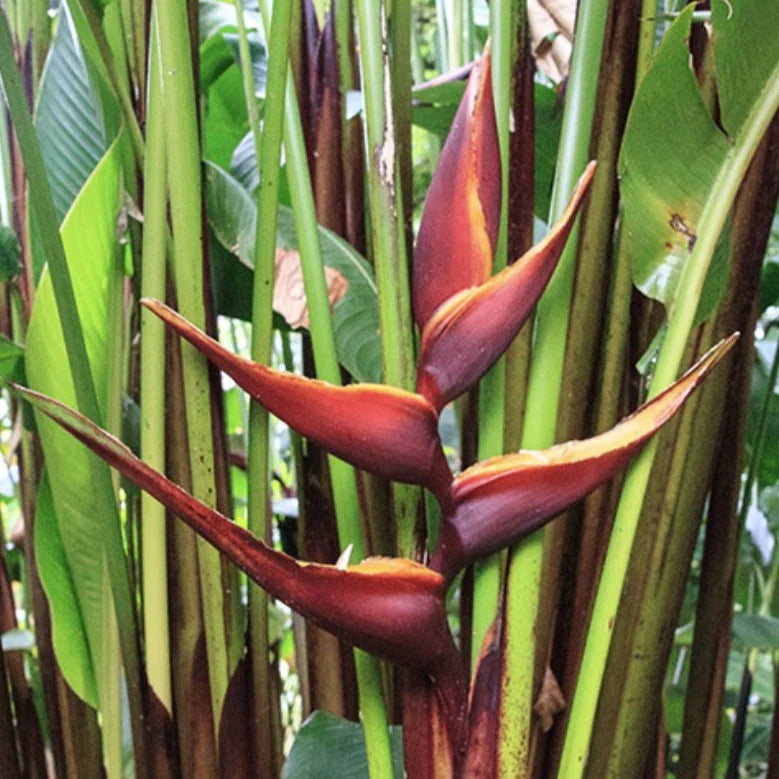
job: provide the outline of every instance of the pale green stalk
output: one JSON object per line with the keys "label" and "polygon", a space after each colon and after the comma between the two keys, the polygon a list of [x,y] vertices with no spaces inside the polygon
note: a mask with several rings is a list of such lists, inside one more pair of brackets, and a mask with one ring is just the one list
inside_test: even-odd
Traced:
{"label": "pale green stalk", "polygon": [[[497,273],[507,265],[509,155],[509,132],[511,105],[513,96],[513,67],[518,4],[513,0],[494,0],[491,6],[491,62],[492,84],[501,167],[501,207],[498,236],[492,270]],[[482,460],[504,453],[506,359],[501,357],[481,381],[479,399],[478,457]],[[502,566],[500,554],[476,565],[474,583],[472,638],[471,652],[473,663],[478,658],[484,638],[496,614]]]}
{"label": "pale green stalk", "polygon": [[110,84],[119,101],[123,117],[128,128],[136,161],[139,166],[143,165],[144,149],[144,143],[141,131],[132,103],[126,78],[121,78],[118,72],[111,48],[100,20],[90,2],[86,0],[80,0],[80,4],[101,55]]}
{"label": "pale green stalk", "polygon": [[637,87],[650,66],[655,47],[657,18],[656,20],[657,0],[642,0],[641,13],[639,28],[638,48],[636,60],[636,72],[635,83]]}
{"label": "pale green stalk", "polygon": [[[176,119],[166,123],[167,172],[173,240],[173,263],[178,305],[180,313],[196,326],[205,329],[205,314],[203,290],[200,150],[188,20],[185,5],[177,0],[159,0],[157,7],[161,64],[163,73],[163,96],[166,115]],[[217,506],[208,368],[205,358],[189,344],[181,343],[181,349],[193,495],[211,507]],[[199,537],[197,546],[211,698],[215,726],[219,722],[232,668],[228,654],[225,619],[225,601],[222,583],[220,554],[210,545]]]}
{"label": "pale green stalk", "polygon": [[[536,532],[512,551],[507,581],[507,666],[511,668],[504,691],[503,716],[501,720],[501,765],[504,770],[521,774],[526,771],[530,755],[530,736],[533,699],[537,681],[535,677],[537,652],[535,636],[538,611],[543,553],[543,532]],[[555,273],[537,307],[522,443],[523,448],[542,449],[554,443],[561,386],[578,232],[578,221],[574,226]],[[577,180],[587,164],[608,4],[602,0],[583,0],[579,5],[573,51],[549,220],[552,225],[563,213]]]}
{"label": "pale green stalk", "polygon": [[[147,148],[144,169],[144,214],[141,280],[142,296],[165,300],[167,222],[165,125],[161,86],[162,77],[157,39],[158,32],[156,14],[152,18],[148,89],[146,136]],[[166,514],[165,508],[145,492],[141,490],[141,515],[142,519],[141,548],[146,671],[151,689],[168,711],[172,712],[168,601]],[[165,327],[161,320],[143,307],[140,313],[141,339],[141,372],[140,395],[141,425],[141,459],[160,472],[165,472]]]}
{"label": "pale green stalk", "polygon": [[356,0],[358,22],[365,112],[366,152],[368,167],[367,185],[370,207],[370,226],[372,253],[376,270],[379,293],[380,326],[383,342],[384,381],[393,386],[410,389],[414,386],[415,362],[413,344],[408,270],[402,221],[398,218],[402,211],[401,193],[396,184],[399,179],[387,45],[384,3],[373,0]]}
{"label": "pale green stalk", "polygon": [[[288,180],[295,219],[308,311],[311,324],[310,331],[317,377],[336,385],[342,384],[318,235],[313,196],[299,111],[293,80],[288,78],[285,92],[284,139]],[[359,650],[354,651],[361,717],[365,733],[370,779],[382,779],[393,776],[387,717],[381,692],[381,677],[379,664],[374,658]],[[362,533],[355,472],[351,466],[330,455],[329,462],[340,546],[344,548],[352,544],[352,560],[362,560],[366,554],[366,545]],[[265,27],[269,30],[270,0],[262,0],[260,7]]]}
{"label": "pale green stalk", "polygon": [[[245,100],[259,169],[258,208],[255,239],[251,348],[251,359],[267,366],[271,360],[273,325],[273,300],[280,161],[284,116],[284,93],[287,77],[288,48],[292,4],[285,2],[274,3],[267,41],[269,52],[263,132],[260,134],[254,79],[244,18],[242,0],[235,0]],[[270,758],[264,769],[273,771],[273,747],[272,728],[268,722],[268,713],[274,710],[268,697],[272,690],[269,672],[268,595],[262,588],[250,583],[249,598],[249,624],[254,694],[252,714],[255,726],[255,737],[259,739],[258,754]],[[248,464],[248,528],[258,537],[267,538],[272,519],[270,512],[269,414],[259,403],[251,403],[249,415]]]}
{"label": "pale green stalk", "polygon": [[[400,163],[411,165],[409,150],[403,146],[410,144],[410,131],[396,134],[393,112],[393,91],[388,53],[387,26],[384,1],[356,0],[364,103],[364,123],[366,143],[367,181],[372,256],[377,278],[384,381],[393,386],[413,391],[415,383],[415,359],[404,220],[403,179]],[[414,557],[416,546],[415,527],[422,500],[421,490],[407,485],[393,485],[393,498],[398,554]],[[410,114],[410,64],[410,8],[405,0],[396,8],[400,23],[392,32],[399,37],[394,46],[398,56],[407,60],[398,68],[403,85],[394,95],[396,102],[405,102],[400,116],[408,125]]]}
{"label": "pale green stalk", "polygon": [[[584,771],[594,718],[620,598],[641,510],[657,446],[656,437],[633,462],[625,480],[597,594],[574,698],[558,777],[568,779],[580,777]],[[757,147],[779,106],[779,77],[775,74],[768,81],[750,116],[746,121],[712,187],[699,219],[698,239],[680,278],[677,295],[669,315],[668,329],[647,398],[654,398],[676,378],[693,323],[702,287],[716,244],[745,173]]]}

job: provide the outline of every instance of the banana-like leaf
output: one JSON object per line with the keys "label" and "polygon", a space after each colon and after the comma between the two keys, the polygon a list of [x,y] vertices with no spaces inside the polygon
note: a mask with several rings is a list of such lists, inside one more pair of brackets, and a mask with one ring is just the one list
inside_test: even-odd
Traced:
{"label": "banana-like leaf", "polygon": [[[688,44],[693,6],[687,7],[665,36],[653,64],[640,84],[628,118],[619,165],[624,214],[622,231],[629,248],[634,282],[644,293],[670,307],[673,303],[680,274],[699,236],[706,230],[705,220],[709,202],[716,198],[721,174],[739,149],[739,140],[747,134],[763,104],[776,98],[776,85],[779,80],[779,48],[776,42],[776,31],[779,27],[779,3],[760,0],[740,0],[736,3],[719,0],[712,3],[713,39],[718,103],[724,132],[720,129],[704,101],[690,63]],[[724,289],[727,277],[726,252],[717,252],[708,275],[696,316],[698,322],[711,312]]]}
{"label": "banana-like leaf", "polygon": [[483,284],[491,275],[500,211],[500,164],[490,72],[490,53],[487,47],[481,60],[474,67],[438,164],[429,189],[420,225],[414,257],[413,276],[413,305],[416,322],[422,330],[438,306],[454,295],[470,287]]}
{"label": "banana-like leaf", "polygon": [[543,451],[525,451],[483,461],[462,472],[454,479],[447,501],[440,539],[431,566],[449,579],[472,560],[488,555],[532,532],[563,510],[615,475],[680,408],[686,399],[734,344],[738,336],[734,334],[713,347],[701,360],[665,391],[607,432],[588,440],[567,442]]}
{"label": "banana-like leaf", "polygon": [[[377,382],[381,380],[382,370],[376,281],[369,265],[349,244],[334,233],[320,226],[319,237],[325,266],[335,269],[346,279],[348,286],[344,296],[333,306],[333,323],[339,361],[357,381]],[[206,161],[206,198],[209,224],[221,244],[240,259],[245,266],[252,268],[255,241],[256,203],[236,179],[217,166]],[[292,211],[289,207],[280,204],[278,218],[277,245],[286,249],[299,249]]]}
{"label": "banana-like leaf", "polygon": [[[105,546],[114,542],[115,557],[123,558],[118,511],[107,467],[46,418],[38,418],[38,428],[46,460],[46,471],[53,497],[45,522],[56,522],[62,546],[48,544],[37,559],[41,577],[52,604],[53,641],[68,682],[76,694],[94,706],[96,681],[87,668],[116,668],[119,662],[115,647],[107,638],[104,622],[105,604],[112,601],[104,563]],[[104,418],[119,418],[119,393],[109,400],[108,389],[116,346],[111,340],[112,326],[121,307],[121,264],[117,262],[115,221],[119,208],[121,172],[121,138],[116,139],[87,181],[64,220],[61,231],[93,377]],[[76,400],[50,276],[44,272],[37,290],[29,326],[25,359],[27,380],[31,386],[70,404]],[[77,601],[68,603],[68,591],[58,585],[67,570]],[[88,646],[86,657],[74,657],[75,651],[83,651]],[[102,709],[106,690],[98,690]],[[53,559],[61,550],[65,559]],[[115,534],[108,533],[112,522]]]}
{"label": "banana-like leaf", "polygon": [[227,518],[199,501],[139,459],[121,442],[72,409],[41,394],[15,386],[17,392],[105,461],[162,503],[243,570],[257,583],[297,612],[354,645],[403,665],[436,674],[457,656],[447,625],[445,606],[446,584],[441,575],[414,561],[398,558],[370,558],[352,566],[342,567],[300,562],[273,549]]}
{"label": "banana-like leaf", "polygon": [[438,410],[475,384],[513,340],[548,283],[563,250],[577,213],[594,175],[595,163],[591,161],[583,174],[564,214],[548,235],[521,258],[481,285],[456,294],[439,306],[425,326],[421,340],[417,389]]}
{"label": "banana-like leaf", "polygon": [[233,354],[196,328],[171,309],[158,301],[144,300],[144,304],[230,376],[268,410],[303,435],[356,466],[388,479],[423,484],[442,500],[451,482],[451,474],[438,438],[437,413],[421,395],[383,385],[365,384],[340,387],[287,372],[276,371]]}
{"label": "banana-like leaf", "polygon": [[68,3],[63,1],[60,6],[56,33],[44,67],[36,110],[35,124],[57,214],[61,220],[72,204],[86,180],[101,159],[112,139],[106,129],[101,102],[80,43]]}

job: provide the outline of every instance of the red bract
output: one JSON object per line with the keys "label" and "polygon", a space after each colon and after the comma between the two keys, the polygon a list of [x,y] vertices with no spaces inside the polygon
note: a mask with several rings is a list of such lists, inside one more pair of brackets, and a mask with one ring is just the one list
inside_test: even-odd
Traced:
{"label": "red bract", "polygon": [[449,487],[452,477],[438,438],[437,414],[427,401],[419,395],[383,385],[365,384],[339,387],[292,373],[276,371],[233,354],[161,302],[147,299],[142,302],[222,369],[269,411],[303,435],[350,463],[388,479],[421,484],[428,487],[440,500]]}
{"label": "red bract", "polygon": [[472,560],[492,553],[520,539],[615,475],[680,408],[686,399],[738,339],[733,335],[715,346],[692,368],[672,386],[607,432],[588,440],[567,442],[543,451],[526,451],[482,461],[455,477],[449,494],[439,542],[431,566],[449,579]]}
{"label": "red bract", "polygon": [[372,558],[342,569],[336,566],[302,563],[273,549],[218,512],[199,501],[143,462],[118,440],[78,413],[58,402],[30,390],[15,387],[34,407],[47,415],[84,443],[104,460],[158,500],[226,555],[263,588],[301,614],[347,641],[394,662],[438,676],[449,675],[452,656],[456,654],[447,626],[444,602],[447,586],[440,574],[410,559]]}
{"label": "red bract", "polygon": [[425,326],[421,341],[417,389],[438,410],[475,384],[515,338],[550,279],[562,252],[576,216],[595,174],[595,162],[590,162],[582,176],[564,214],[548,235],[518,260],[481,285],[457,293],[440,305]]}
{"label": "red bract", "polygon": [[429,189],[418,234],[413,267],[413,306],[416,321],[421,331],[439,305],[456,293],[485,282],[491,274],[500,213],[500,163],[490,73],[490,51],[486,47],[482,59],[473,67],[466,90],[448,135]]}

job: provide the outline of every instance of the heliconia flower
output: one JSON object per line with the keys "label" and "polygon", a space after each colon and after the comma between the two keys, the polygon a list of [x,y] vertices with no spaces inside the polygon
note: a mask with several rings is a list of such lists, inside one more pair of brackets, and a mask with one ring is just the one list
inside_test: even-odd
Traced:
{"label": "heliconia flower", "polygon": [[396,663],[437,676],[449,677],[451,664],[457,665],[457,652],[448,628],[445,607],[446,583],[440,574],[414,561],[398,558],[370,558],[355,565],[344,567],[300,562],[272,548],[218,512],[199,501],[134,455],[129,448],[79,413],[52,399],[31,390],[13,387],[37,409],[46,414],[95,452],[101,458],[158,500],[236,564],[264,589],[299,613],[348,642]]}
{"label": "heliconia flower", "polygon": [[453,295],[465,289],[483,284],[491,274],[500,213],[500,160],[490,74],[490,49],[486,47],[481,59],[473,68],[467,87],[444,146],[428,192],[418,234],[413,267],[413,305],[416,322],[422,331],[437,307]]}
{"label": "heliconia flower", "polygon": [[447,403],[474,385],[514,339],[544,290],[559,260],[577,214],[594,176],[596,162],[591,162],[584,171],[564,213],[548,235],[518,260],[479,286],[461,291],[442,303],[431,316],[422,333],[417,384],[417,389],[439,411]]}
{"label": "heliconia flower", "polygon": [[437,414],[428,401],[420,395],[383,385],[363,384],[338,387],[322,381],[305,378],[293,373],[276,371],[231,353],[161,302],[147,299],[142,302],[224,371],[268,410],[304,436],[357,467],[391,480],[423,484],[441,500],[453,479],[438,437]]}
{"label": "heliconia flower", "polygon": [[430,566],[439,571],[449,580],[462,568],[474,559],[488,555],[520,539],[615,475],[680,408],[686,399],[737,340],[737,333],[715,346],[674,384],[607,432],[587,440],[567,442],[543,451],[524,451],[483,461],[464,471],[454,479],[443,516],[439,543]]}

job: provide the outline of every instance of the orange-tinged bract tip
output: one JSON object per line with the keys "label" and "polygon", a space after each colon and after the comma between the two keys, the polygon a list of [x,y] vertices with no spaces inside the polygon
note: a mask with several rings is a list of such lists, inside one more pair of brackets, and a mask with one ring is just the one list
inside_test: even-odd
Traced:
{"label": "orange-tinged bract tip", "polygon": [[357,467],[391,480],[421,484],[427,487],[441,500],[453,479],[438,438],[437,414],[426,399],[416,394],[382,385],[364,384],[340,387],[287,372],[276,371],[231,353],[164,304],[147,298],[142,302],[226,373],[266,408],[301,434]]}
{"label": "orange-tinged bract tip", "polygon": [[525,451],[484,461],[459,474],[453,482],[442,523],[439,543],[430,566],[442,572],[448,580],[473,560],[490,554],[517,541],[615,475],[680,408],[686,399],[737,340],[737,334],[720,342],[674,384],[607,432],[587,440],[564,443],[543,451]]}
{"label": "orange-tinged bract tip", "polygon": [[273,596],[283,601],[293,609],[346,641],[397,663],[436,675],[444,673],[456,652],[447,624],[445,609],[446,583],[440,574],[412,560],[372,558],[342,570],[335,566],[299,562],[285,554],[276,551],[221,514],[199,501],[136,457],[126,446],[77,412],[39,393],[15,387],[37,410],[46,414],[86,445],[105,461],[158,500],[223,553]]}
{"label": "orange-tinged bract tip", "polygon": [[585,170],[563,215],[546,237],[518,260],[479,286],[459,292],[440,305],[425,326],[421,341],[417,389],[438,410],[475,384],[512,342],[543,292],[559,260],[579,209],[588,190],[595,172],[595,162],[591,162]]}
{"label": "orange-tinged bract tip", "polygon": [[441,154],[429,189],[420,224],[413,262],[413,305],[415,319],[421,331],[439,304],[453,295],[472,286],[482,284],[491,275],[500,211],[500,160],[490,74],[490,49],[486,47],[481,59],[473,68],[467,86]]}

